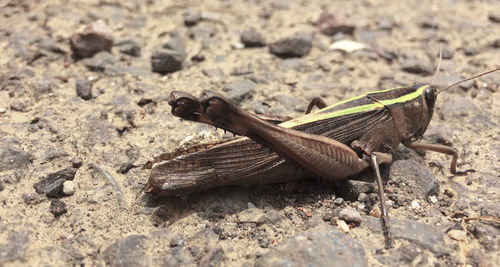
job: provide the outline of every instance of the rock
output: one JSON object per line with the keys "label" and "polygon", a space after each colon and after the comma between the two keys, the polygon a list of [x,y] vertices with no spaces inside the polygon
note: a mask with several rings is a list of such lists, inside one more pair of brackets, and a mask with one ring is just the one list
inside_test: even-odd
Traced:
{"label": "rock", "polygon": [[96,54],[92,57],[84,60],[84,63],[87,68],[91,71],[95,71],[100,72],[104,71],[109,68],[115,64],[116,64],[116,58],[110,53],[106,51],[104,51]]}
{"label": "rock", "polygon": [[240,223],[252,223],[261,224],[264,222],[265,214],[261,209],[255,208],[249,208],[238,213],[238,219]]}
{"label": "rock", "polygon": [[274,248],[269,252],[257,259],[255,266],[368,266],[365,257],[365,253],[361,245],[354,239],[337,230],[321,228],[314,228],[300,234],[293,236],[284,243]]}
{"label": "rock", "polygon": [[333,202],[336,206],[340,206],[344,201],[344,199],[340,197],[336,198]]}
{"label": "rock", "polygon": [[403,266],[411,265],[417,257],[423,254],[422,250],[416,245],[412,243],[408,243],[410,244],[403,245],[395,249],[390,251],[390,253],[386,254],[375,255],[380,261],[384,266],[388,266],[395,265],[395,263],[402,263]]}
{"label": "rock", "polygon": [[244,29],[240,36],[240,40],[244,45],[246,47],[261,47],[266,45],[265,39],[264,38],[255,28],[251,27]]}
{"label": "rock", "polygon": [[23,169],[24,170],[28,165],[31,162],[32,156],[31,154],[26,152],[8,147],[9,146],[2,143],[0,149],[0,172],[11,170]]}
{"label": "rock", "polygon": [[66,204],[62,201],[58,199],[53,199],[51,202],[50,207],[50,211],[55,217],[59,217],[61,215],[66,213],[67,211]]}
{"label": "rock", "polygon": [[130,266],[147,266],[147,261],[144,259],[146,255],[145,246],[144,241],[145,243],[146,237],[143,235],[132,235],[122,239],[116,241],[103,251],[102,256],[106,265],[115,267]]}
{"label": "rock", "polygon": [[448,99],[445,103],[440,113],[440,117],[444,119],[453,119],[462,121],[464,116],[468,116],[479,113],[480,111],[478,108],[470,98],[470,97],[455,95],[450,95]]}
{"label": "rock", "polygon": [[26,194],[22,194],[22,198],[25,204],[30,206],[39,204],[43,202],[46,198],[45,196],[39,194],[33,193],[24,193]]}
{"label": "rock", "polygon": [[495,40],[494,40],[492,44],[492,47],[495,48],[500,48],[500,38]]}
{"label": "rock", "polygon": [[467,239],[467,236],[465,231],[452,229],[448,232],[448,236],[453,239],[459,241],[463,241],[464,243]]}
{"label": "rock", "polygon": [[271,53],[276,55],[280,57],[302,57],[308,54],[312,47],[313,39],[313,35],[309,33],[300,32],[302,33],[297,33],[291,36],[277,41],[269,45],[270,51]]}
{"label": "rock", "polygon": [[488,13],[488,19],[492,22],[496,23],[500,23],[500,13],[497,9],[496,11],[492,11]]}
{"label": "rock", "polygon": [[326,35],[334,35],[340,32],[347,34],[353,34],[355,29],[355,25],[351,23],[341,14],[327,11],[324,11],[320,16],[316,24],[320,32]]}
{"label": "rock", "polygon": [[64,195],[69,196],[74,194],[75,192],[75,183],[73,181],[69,180],[68,181],[64,181],[62,188],[62,191]]}
{"label": "rock", "polygon": [[86,141],[87,145],[92,146],[98,143],[106,143],[110,141],[116,137],[117,133],[114,127],[110,123],[105,120],[102,120],[98,118],[93,117],[89,117],[86,122],[87,132],[88,130]]}
{"label": "rock", "polygon": [[480,244],[488,251],[497,251],[500,247],[500,231],[499,229],[484,223],[480,222],[476,222],[475,224],[472,232],[477,239],[478,239]]}
{"label": "rock", "polygon": [[224,261],[225,257],[224,252],[221,248],[213,248],[205,255],[201,258],[198,266],[202,267],[221,266]]}
{"label": "rock", "polygon": [[20,99],[16,99],[12,101],[10,105],[10,109],[14,111],[21,112],[28,112],[29,110],[29,108],[25,101],[19,100]]}
{"label": "rock", "polygon": [[492,261],[479,249],[475,248],[472,249],[467,252],[467,266],[472,266],[479,267],[486,266],[490,266]]}
{"label": "rock", "polygon": [[151,57],[152,70],[157,73],[164,74],[174,72],[182,69],[182,65],[185,58],[185,54],[180,52],[169,49],[159,49],[154,51]]}
{"label": "rock", "polygon": [[184,24],[189,27],[195,25],[202,20],[202,16],[200,11],[196,10],[189,9],[186,13],[183,14]]}
{"label": "rock", "polygon": [[454,50],[448,47],[444,47],[442,50],[441,55],[443,59],[452,59],[454,55]]}
{"label": "rock", "polygon": [[29,236],[29,231],[23,231],[11,230],[9,231],[4,231],[3,235],[0,236],[0,240],[3,240],[0,244],[0,265],[3,265],[4,263],[8,264],[13,261],[18,260],[24,260],[25,258],[26,252],[28,248],[30,243]]}
{"label": "rock", "polygon": [[410,73],[422,75],[429,75],[433,73],[434,73],[434,68],[432,64],[427,60],[420,58],[408,58],[403,61],[401,66],[402,70],[407,72]]}
{"label": "rock", "polygon": [[73,35],[70,40],[70,45],[74,55],[77,58],[88,58],[93,56],[97,53],[103,51],[110,51],[113,44],[113,33],[111,29],[106,25],[104,21],[100,20],[87,25],[83,32]]}
{"label": "rock", "polygon": [[374,192],[375,186],[374,188],[374,183],[355,180],[351,180],[348,179],[341,181],[339,183],[339,188],[338,193],[342,195],[345,199],[352,200],[353,200],[357,199],[360,194],[363,193],[369,194],[368,193]]}
{"label": "rock", "polygon": [[406,160],[400,160],[393,163],[390,167],[389,177],[391,181],[396,184],[410,196],[420,199],[428,199],[429,196],[434,195],[438,195],[439,191],[439,183],[431,172],[425,167],[413,160],[410,159]]}
{"label": "rock", "polygon": [[337,227],[344,233],[348,233],[350,230],[349,226],[347,224],[344,220],[337,220],[336,223]]}
{"label": "rock", "polygon": [[141,47],[137,41],[133,40],[127,40],[126,42],[122,42],[119,46],[119,49],[120,53],[126,54],[135,57],[140,57],[141,53]]}
{"label": "rock", "polygon": [[126,173],[133,168],[137,167],[130,162],[126,162],[126,163],[121,164],[118,170],[116,171],[119,173],[125,174]]}
{"label": "rock", "polygon": [[46,177],[41,179],[41,180],[34,184],[35,189],[37,193],[41,194],[45,194],[50,197],[57,197],[60,195],[62,187],[64,182],[68,180],[73,180],[76,173],[75,169],[64,169],[50,174]]}
{"label": "rock", "polygon": [[347,53],[351,53],[360,50],[366,49],[367,47],[368,46],[362,43],[348,40],[340,40],[342,41],[337,41],[331,44],[329,47],[330,50],[339,50]]}
{"label": "rock", "polygon": [[194,265],[193,258],[191,254],[188,250],[178,246],[171,249],[169,254],[168,252],[167,256],[163,259],[164,266],[187,266]]}
{"label": "rock", "polygon": [[349,206],[346,207],[340,211],[338,215],[340,219],[348,222],[359,223],[361,223],[362,219],[361,216],[357,210]]}
{"label": "rock", "polygon": [[224,72],[219,68],[204,68],[203,70],[202,68],[202,73],[206,76],[210,78],[216,78],[222,80],[224,76]]}
{"label": "rock", "polygon": [[76,92],[79,97],[85,100],[90,100],[92,97],[92,87],[93,83],[90,81],[81,79],[77,79],[76,82]]}
{"label": "rock", "polygon": [[3,191],[4,187],[3,186],[3,181],[0,180],[0,192]]}
{"label": "rock", "polygon": [[[480,215],[483,216],[496,218],[500,218],[500,206],[496,204],[486,204],[482,207],[481,208]],[[484,223],[494,225],[500,226],[500,225],[498,222],[494,223],[496,222],[483,221]]]}
{"label": "rock", "polygon": [[222,89],[222,91],[226,92],[228,98],[236,102],[236,103],[240,103],[244,100],[250,97],[255,91],[255,85],[252,81],[245,79],[246,80],[241,80],[233,82],[224,86]]}
{"label": "rock", "polygon": [[[391,219],[390,222],[393,238],[407,240],[412,243],[422,247],[434,253],[438,258],[446,253],[446,248],[443,237],[443,230],[431,225],[423,224],[412,220],[398,219]],[[380,220],[372,217],[365,217],[364,220],[368,228],[372,231],[378,234],[382,235]]]}

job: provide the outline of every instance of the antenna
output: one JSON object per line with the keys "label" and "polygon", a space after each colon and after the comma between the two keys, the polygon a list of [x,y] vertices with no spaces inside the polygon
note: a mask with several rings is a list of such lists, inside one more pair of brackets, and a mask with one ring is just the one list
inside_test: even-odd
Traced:
{"label": "antenna", "polygon": [[437,77],[438,73],[439,72],[442,59],[442,47],[440,44],[439,49],[439,55],[438,64],[436,69],[435,74],[432,80],[431,85],[433,85]]}
{"label": "antenna", "polygon": [[469,78],[464,79],[454,83],[443,89],[437,92],[436,94],[438,94],[450,88],[467,81],[475,79],[488,74],[495,72],[500,70],[500,68],[498,68],[478,74]]}

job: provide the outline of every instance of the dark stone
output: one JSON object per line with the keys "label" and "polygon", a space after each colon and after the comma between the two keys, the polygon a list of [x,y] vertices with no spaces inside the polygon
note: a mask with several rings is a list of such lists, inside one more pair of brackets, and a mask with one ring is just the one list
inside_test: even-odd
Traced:
{"label": "dark stone", "polygon": [[[423,224],[412,220],[396,219],[391,219],[390,222],[393,238],[398,239],[404,239],[408,241],[432,252],[438,257],[443,256],[446,252],[446,248],[443,237],[444,235],[444,230],[431,225]],[[368,216],[364,217],[364,221],[369,229],[375,233],[382,235],[381,223],[379,219]]]}
{"label": "dark stone", "polygon": [[0,181],[0,192],[3,191],[4,187],[3,188],[3,183],[4,182]]}
{"label": "dark stone", "polygon": [[454,50],[450,48],[446,47],[442,49],[441,53],[442,53],[441,55],[443,59],[452,59],[454,55]]}
{"label": "dark stone", "polygon": [[355,29],[355,25],[351,23],[342,15],[327,11],[324,11],[320,16],[316,24],[320,32],[326,35],[334,35],[340,32],[347,34],[353,34]]}
{"label": "dark stone", "polygon": [[67,180],[73,180],[76,173],[75,169],[64,169],[57,172],[50,174],[33,185],[37,193],[41,194],[45,194],[49,197],[56,197],[60,196],[63,182]]}
{"label": "dark stone", "polygon": [[119,49],[120,53],[126,54],[135,57],[140,57],[141,53],[141,47],[137,41],[129,39],[129,40],[124,41],[119,44]]}
{"label": "dark stone", "polygon": [[174,50],[168,49],[159,49],[154,51],[151,57],[152,70],[157,73],[164,74],[174,72],[182,69],[182,65],[185,58],[185,54]]}
{"label": "dark stone", "polygon": [[53,199],[51,202],[50,207],[50,211],[55,217],[59,217],[61,215],[66,213],[67,211],[66,204],[62,201],[58,199]]}
{"label": "dark stone", "polygon": [[102,256],[106,265],[115,267],[132,266],[147,266],[147,263],[144,258],[145,258],[146,254],[144,241],[146,240],[146,237],[142,235],[132,235],[122,239],[116,241],[103,251]]}
{"label": "dark stone", "polygon": [[189,251],[179,246],[172,248],[163,261],[165,265],[163,266],[186,266],[193,265],[194,263],[193,257]]}
{"label": "dark stone", "polygon": [[29,108],[25,101],[19,100],[20,99],[16,99],[11,102],[10,107],[11,110],[21,112],[28,112],[29,110]]}
{"label": "dark stone", "polygon": [[257,260],[255,266],[368,266],[365,257],[365,253],[361,245],[354,239],[334,229],[326,229],[321,228],[314,228],[300,234],[293,236],[284,243],[274,248]]}
{"label": "dark stone", "polygon": [[403,71],[410,73],[422,75],[429,75],[433,73],[434,69],[432,65],[428,60],[426,60],[419,58],[406,58],[402,63],[401,67]]}
{"label": "dark stone", "polygon": [[488,19],[492,22],[496,23],[500,23],[500,13],[497,9],[496,11],[489,12],[488,17]]}
{"label": "dark stone", "polygon": [[133,168],[137,167],[136,166],[129,162],[121,164],[118,170],[116,171],[119,173],[125,174],[126,173]]}
{"label": "dark stone", "polygon": [[246,47],[261,47],[266,45],[265,39],[264,38],[255,28],[251,27],[250,27],[248,28],[247,28],[242,32],[240,36],[240,40],[245,46]]}
{"label": "dark stone", "polygon": [[500,38],[495,40],[494,41],[492,45],[494,48],[500,48]]}
{"label": "dark stone", "polygon": [[221,89],[225,92],[227,92],[227,97],[236,102],[236,103],[240,103],[244,100],[250,97],[255,91],[255,85],[252,81],[248,80],[244,80],[236,81],[226,85]]}
{"label": "dark stone", "polygon": [[116,58],[110,53],[106,51],[102,52],[100,52],[96,54],[92,57],[88,59],[85,60],[84,63],[87,68],[92,71],[97,71],[99,72],[104,71],[108,68],[112,66],[116,63]]}
{"label": "dark stone", "polygon": [[338,186],[339,184],[339,188],[338,193],[346,199],[351,200],[355,200],[357,199],[359,194],[361,193],[365,193],[367,194],[373,192],[375,187],[374,188],[374,183],[355,180],[350,180],[346,179],[346,180],[339,181]]}
{"label": "dark stone", "polygon": [[386,266],[394,265],[394,263],[402,263],[405,265],[410,265],[414,261],[417,256],[422,255],[422,250],[416,245],[410,242],[409,244],[401,246],[387,254],[379,255],[375,255],[379,260],[382,263]]}
{"label": "dark stone", "polygon": [[425,199],[432,195],[438,195],[439,191],[439,183],[431,172],[424,166],[410,159],[408,160],[400,160],[393,163],[390,168],[389,176],[391,181],[396,184],[405,184],[399,188],[405,191],[409,195],[421,199]]}
{"label": "dark stone", "polygon": [[436,20],[430,19],[426,19],[421,23],[421,27],[423,28],[430,29],[438,29],[439,27],[439,22]]}
{"label": "dark stone", "polygon": [[25,169],[32,159],[32,155],[26,152],[7,147],[7,146],[2,143],[0,150],[0,172],[6,171],[8,170]]}
{"label": "dark stone", "polygon": [[269,45],[270,52],[278,56],[283,57],[300,57],[304,56],[308,54],[312,47],[313,39],[313,35],[309,33],[305,33],[301,32],[303,33],[298,33],[289,37],[279,40]]}
{"label": "dark stone", "polygon": [[225,258],[224,251],[220,248],[213,248],[205,255],[201,258],[198,266],[203,267],[219,266],[223,263]]}
{"label": "dark stone", "polygon": [[70,40],[71,49],[73,53],[76,58],[86,58],[94,56],[96,53],[104,51],[110,51],[113,44],[112,30],[101,20],[100,20],[87,25],[83,32],[73,35]]}
{"label": "dark stone", "polygon": [[479,241],[480,244],[488,251],[498,251],[499,248],[500,250],[500,229],[496,228],[493,226],[480,222],[476,222],[472,231],[474,235]]}
{"label": "dark stone", "polygon": [[191,10],[191,9],[184,13],[183,16],[185,26],[189,26],[188,27],[196,25],[196,24],[202,20],[201,12],[197,10]]}
{"label": "dark stone", "polygon": [[92,97],[92,82],[87,80],[77,79],[76,82],[76,89],[77,95],[81,98],[85,100],[90,100]]}
{"label": "dark stone", "polygon": [[29,246],[29,231],[10,231],[7,236],[8,236],[6,240],[0,243],[0,265],[3,265],[3,263],[7,263],[17,260],[22,260],[25,258],[26,252]]}
{"label": "dark stone", "polygon": [[89,146],[92,146],[98,143],[106,143],[110,141],[116,137],[117,133],[114,127],[110,123],[105,120],[93,117],[88,118],[86,123],[88,132],[87,136],[86,141]]}
{"label": "dark stone", "polygon": [[41,203],[46,199],[45,196],[44,196],[40,194],[30,193],[26,193],[22,195],[22,198],[25,204],[28,205],[36,205]]}

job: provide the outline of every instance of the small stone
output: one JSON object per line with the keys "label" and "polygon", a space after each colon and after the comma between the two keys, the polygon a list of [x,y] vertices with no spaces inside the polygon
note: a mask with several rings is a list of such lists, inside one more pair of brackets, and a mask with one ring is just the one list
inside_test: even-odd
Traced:
{"label": "small stone", "polygon": [[66,213],[67,211],[66,204],[62,201],[58,199],[55,199],[51,201],[50,207],[50,211],[55,217],[59,217],[61,215]]}
{"label": "small stone", "polygon": [[159,49],[154,51],[151,57],[152,70],[157,73],[164,74],[174,72],[182,69],[182,65],[186,55],[183,53],[169,49]]}
{"label": "small stone", "polygon": [[428,201],[433,204],[436,204],[438,201],[436,196],[432,195],[433,196],[429,196]]}
{"label": "small stone", "polygon": [[70,181],[65,181],[62,186],[62,191],[64,195],[69,196],[74,194],[75,192],[75,184],[74,182],[69,180]]}
{"label": "small stone", "polygon": [[488,15],[488,19],[492,22],[496,23],[500,23],[500,13],[497,9],[497,11],[490,12]]}
{"label": "small stone", "polygon": [[253,208],[258,208],[251,202],[247,202],[247,205],[248,209]]}
{"label": "small stone", "polygon": [[102,72],[109,68],[115,64],[117,60],[116,59],[111,53],[106,51],[101,51],[103,52],[99,52],[92,57],[84,60],[84,63],[87,68],[92,71]]}
{"label": "small stone", "polygon": [[2,114],[6,113],[7,109],[3,107],[1,107],[0,110],[0,114]]}
{"label": "small stone", "polygon": [[415,210],[416,211],[421,209],[421,207],[417,200],[413,200],[411,203],[411,209]]}
{"label": "small stone", "polygon": [[465,231],[452,229],[448,232],[448,236],[453,239],[459,241],[463,241],[465,242],[467,238],[466,233]]}
{"label": "small stone", "polygon": [[401,66],[402,70],[407,72],[410,73],[422,75],[429,75],[433,73],[434,71],[433,65],[427,60],[419,58],[408,58],[403,61]]}
{"label": "small stone", "polygon": [[76,89],[77,95],[81,98],[85,100],[90,100],[92,97],[92,82],[87,80],[79,79],[77,79],[76,82]]}
{"label": "small stone", "polygon": [[390,167],[389,177],[396,185],[401,185],[401,189],[409,195],[419,199],[425,199],[432,195],[438,195],[439,191],[439,183],[431,172],[425,167],[413,160],[409,159],[410,160],[400,160],[393,163]]}
{"label": "small stone", "polygon": [[246,47],[261,47],[266,45],[266,43],[264,38],[255,28],[251,27],[250,27],[248,28],[247,28],[242,32],[240,36],[240,40],[244,45]]}
{"label": "small stone", "polygon": [[133,168],[137,166],[133,165],[131,162],[127,162],[122,164],[121,164],[118,170],[116,171],[119,173],[125,174],[126,173]]}
{"label": "small stone", "polygon": [[344,233],[348,233],[350,230],[349,226],[347,224],[344,220],[337,220],[336,223],[337,227]]}
{"label": "small stone", "polygon": [[336,206],[340,206],[344,201],[344,199],[340,197],[338,198],[336,198],[333,202]]}
{"label": "small stone", "polygon": [[255,91],[255,83],[249,80],[245,79],[245,80],[236,81],[226,85],[221,89],[225,92],[227,92],[227,97],[236,102],[236,103],[240,103],[244,100],[250,97]]}
{"label": "small stone", "polygon": [[91,57],[97,53],[103,51],[110,51],[113,44],[113,33],[111,29],[106,25],[104,21],[100,20],[87,25],[83,32],[73,35],[70,40],[71,49],[76,58],[86,58]]}
{"label": "small stone", "polygon": [[494,39],[492,46],[495,48],[500,48],[500,38],[495,40]]}
{"label": "small stone", "polygon": [[255,208],[249,208],[238,213],[238,219],[240,223],[256,223],[258,224],[263,223],[265,217],[265,213],[261,209]]}
{"label": "small stone", "polygon": [[23,101],[16,99],[10,105],[10,109],[14,111],[21,112],[25,112],[29,111],[29,109],[26,103]]}
{"label": "small stone", "polygon": [[355,180],[348,180],[350,179],[339,182],[339,193],[341,193],[344,198],[351,200],[357,199],[359,195],[359,194],[363,193],[367,194],[373,192],[374,190],[374,185],[373,183]]}
{"label": "small stone", "polygon": [[64,169],[57,172],[49,174],[47,177],[41,179],[41,180],[34,184],[35,189],[37,193],[41,194],[45,194],[50,197],[56,197],[60,194],[64,181],[69,180],[73,180],[76,173],[76,171],[72,169]]}
{"label": "small stone", "polygon": [[130,41],[125,42],[119,46],[119,49],[120,53],[126,54],[135,57],[140,57],[141,53],[141,48],[139,44],[136,41],[132,40],[128,40]]}
{"label": "small stone", "polygon": [[1,144],[0,149],[0,172],[10,170],[25,169],[32,159],[32,155],[26,152],[12,148],[8,147],[7,145]]}
{"label": "small stone", "polygon": [[188,10],[183,16],[185,26],[186,26],[190,27],[195,25],[202,20],[202,16],[200,11],[196,10]]}
{"label": "small stone", "polygon": [[105,249],[103,250],[102,255],[104,261],[107,266],[145,266],[148,265],[143,262],[146,257],[146,247],[144,243],[148,240],[144,235],[131,235],[125,238],[117,240]]}
{"label": "small stone", "polygon": [[4,187],[3,188],[3,183],[4,182],[0,181],[0,192],[3,191]]}
{"label": "small stone", "polygon": [[72,167],[77,169],[81,167],[83,164],[83,160],[81,158],[77,157],[75,159],[74,157],[71,161]]}
{"label": "small stone", "polygon": [[277,41],[269,45],[270,52],[278,56],[283,57],[302,57],[308,54],[312,48],[313,38],[312,34],[308,33],[300,32],[302,33],[297,33],[291,36]]}
{"label": "small stone", "polygon": [[362,192],[362,193],[359,194],[357,199],[359,200],[357,201],[363,202],[367,202],[368,200],[369,199],[367,194]]}
{"label": "small stone", "polygon": [[441,55],[443,59],[452,59],[454,55],[454,50],[450,48],[445,47],[445,48],[442,49],[442,53]]}
{"label": "small stone", "polygon": [[357,210],[349,206],[347,206],[347,207],[341,210],[338,215],[340,219],[344,220],[348,222],[360,223],[362,221],[361,216]]}
{"label": "small stone", "polygon": [[374,206],[370,212],[370,216],[374,217],[379,218],[381,217],[381,213],[380,209],[378,205]]}
{"label": "small stone", "polygon": [[353,34],[355,29],[355,25],[349,22],[342,14],[326,11],[324,11],[320,16],[316,24],[320,32],[326,35],[334,35],[340,32],[347,34]]}

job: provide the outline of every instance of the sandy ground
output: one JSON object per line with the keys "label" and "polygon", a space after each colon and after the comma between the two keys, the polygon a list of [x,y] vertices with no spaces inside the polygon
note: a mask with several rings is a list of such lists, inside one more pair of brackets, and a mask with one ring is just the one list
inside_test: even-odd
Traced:
{"label": "sandy ground", "polygon": [[[268,1],[150,1],[0,1],[0,8],[0,181],[0,266],[149,266],[199,265],[204,266],[299,266],[303,265],[344,266],[416,265],[421,266],[493,266],[500,261],[499,221],[477,220],[477,216],[499,219],[500,121],[500,74],[493,74],[461,85],[439,95],[433,119],[424,137],[424,142],[451,145],[459,150],[459,170],[474,169],[475,173],[459,176],[449,174],[449,157],[431,152],[424,153],[401,149],[398,163],[386,168],[391,214],[397,247],[385,251],[377,220],[369,215],[375,204],[372,188],[350,200],[339,186],[326,185],[313,179],[287,186],[271,185],[250,188],[230,187],[178,197],[156,199],[140,192],[148,177],[148,171],[139,168],[152,157],[173,150],[188,136],[207,131],[224,136],[210,127],[183,121],[171,115],[166,99],[171,90],[182,90],[197,95],[205,89],[221,92],[223,87],[245,80],[251,81],[254,87],[239,104],[250,111],[279,115],[299,116],[313,97],[320,96],[332,103],[370,91],[419,82],[431,83],[438,60],[439,48],[443,47],[443,59],[434,85],[442,87],[465,77],[497,67],[500,61],[500,4],[496,1],[381,1]],[[243,48],[239,35],[246,27],[255,27],[270,43],[298,32],[313,33],[312,50],[304,57],[283,59],[269,52],[269,47]],[[68,38],[100,18],[113,30],[114,45],[109,54],[81,60],[72,57]],[[181,70],[163,75],[151,71],[151,55],[173,36],[181,40],[187,55]],[[342,14],[356,27],[353,34],[323,35],[314,24],[325,9]],[[65,184],[65,190],[74,185],[74,194],[62,193],[58,184],[54,194],[37,193],[34,185],[49,181],[51,176],[73,181]],[[345,235],[338,228],[339,211],[350,205],[361,215],[361,223],[348,223],[351,229]],[[367,44],[367,49],[349,53],[328,49],[331,43],[345,39]],[[77,80],[92,81],[92,100],[84,100],[75,93]],[[141,50],[138,57],[120,52],[126,40],[133,40]],[[194,26],[184,26],[185,13],[201,12],[201,20]],[[415,192],[405,179],[405,175],[423,181]],[[426,181],[439,187],[429,195],[416,193],[428,188]]]}

